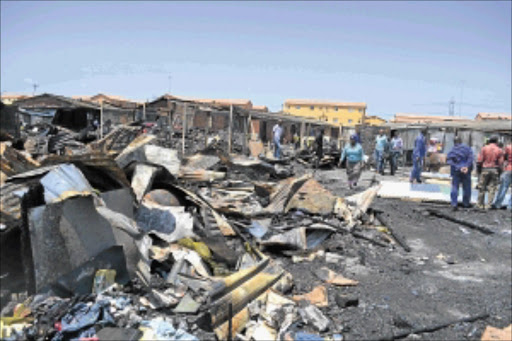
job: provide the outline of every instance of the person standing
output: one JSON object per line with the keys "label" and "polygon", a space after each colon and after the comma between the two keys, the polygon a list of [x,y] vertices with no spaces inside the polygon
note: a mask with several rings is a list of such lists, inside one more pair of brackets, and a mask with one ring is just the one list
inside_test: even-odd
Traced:
{"label": "person standing", "polygon": [[478,208],[485,209],[484,201],[486,192],[488,191],[488,203],[489,207],[493,203],[497,188],[500,169],[504,159],[503,150],[497,146],[498,139],[496,136],[492,136],[489,140],[489,144],[483,147],[478,156],[477,164],[480,166],[481,172],[479,182]]}
{"label": "person standing", "polygon": [[340,159],[339,165],[341,165],[345,158],[347,159],[346,166],[346,171],[349,185],[350,189],[356,187],[362,171],[363,151],[361,144],[357,142],[357,138],[354,134],[350,138],[350,144],[344,147]]}
{"label": "person standing", "polygon": [[459,185],[462,184],[463,198],[462,204],[464,208],[470,208],[471,190],[471,174],[473,167],[473,152],[470,147],[462,143],[461,137],[457,136],[454,140],[454,146],[447,155],[447,164],[451,165],[450,170],[452,178],[451,199],[451,206],[454,211],[458,209],[458,201]]}
{"label": "person standing", "polygon": [[300,138],[297,132],[296,131],[293,135],[293,139],[294,149],[297,150],[300,148]]}
{"label": "person standing", "polygon": [[356,137],[355,138],[356,143],[358,143],[362,145],[362,141],[360,137],[360,129],[357,127],[356,126],[355,132],[356,133],[352,135]]}
{"label": "person standing", "polygon": [[324,132],[323,128],[319,128],[318,131],[315,141],[316,149],[316,154],[317,158],[316,163],[316,168],[318,168],[321,160],[323,157],[323,146]]}
{"label": "person standing", "polygon": [[415,140],[413,152],[412,156],[413,160],[413,166],[410,177],[410,182],[413,183],[415,179],[418,183],[422,183],[421,178],[421,174],[425,156],[426,154],[426,140],[425,135],[427,134],[427,130],[425,129],[419,132],[420,133]]}
{"label": "person standing", "polygon": [[[504,152],[504,156],[506,159],[506,165],[503,169],[503,172],[500,178],[500,185],[496,196],[491,208],[499,209],[502,208],[502,203],[505,197],[506,193],[508,189],[512,184],[512,143],[506,146]],[[508,206],[509,209],[512,210],[512,195],[511,195]]]}
{"label": "person standing", "polygon": [[391,175],[394,175],[397,168],[397,166],[398,158],[402,155],[403,151],[403,141],[401,137],[399,136],[399,132],[397,131],[396,130],[390,144],[391,146],[390,150],[391,156],[390,154],[391,168]]}
{"label": "person standing", "polygon": [[384,154],[387,144],[388,144],[387,137],[384,133],[384,129],[380,129],[379,134],[376,138],[375,150],[376,172],[381,173],[379,174],[383,175],[384,161]]}
{"label": "person standing", "polygon": [[281,155],[281,143],[282,129],[281,125],[282,121],[278,120],[276,124],[274,125],[273,130],[273,140],[275,148],[274,152],[274,156],[276,159],[280,159]]}

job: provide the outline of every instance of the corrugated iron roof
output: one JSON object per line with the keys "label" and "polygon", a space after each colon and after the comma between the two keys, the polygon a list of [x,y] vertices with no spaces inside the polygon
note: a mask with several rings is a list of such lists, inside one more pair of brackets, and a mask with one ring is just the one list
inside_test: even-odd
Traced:
{"label": "corrugated iron roof", "polygon": [[[74,99],[74,98],[57,95],[46,93],[43,94],[19,100],[15,103],[20,107],[27,108],[34,108],[39,106],[30,103],[42,98],[47,97],[51,97],[68,104],[70,107],[79,108],[87,108],[91,109],[100,110],[101,108],[100,104],[95,103],[85,100]],[[104,104],[103,107],[106,110],[122,110],[114,106],[108,104]],[[45,106],[51,108],[58,108],[58,106]]]}

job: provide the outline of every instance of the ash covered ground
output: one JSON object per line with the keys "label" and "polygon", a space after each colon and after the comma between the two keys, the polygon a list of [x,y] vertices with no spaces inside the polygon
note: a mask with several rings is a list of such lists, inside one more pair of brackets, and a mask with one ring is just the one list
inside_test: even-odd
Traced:
{"label": "ash covered ground", "polygon": [[[511,233],[512,215],[510,211],[504,210],[483,211],[471,209],[452,212],[448,204],[421,203],[402,200],[376,198],[371,207],[386,212],[395,232],[402,236],[412,251],[407,253],[399,246],[384,248],[347,235],[336,234],[323,244],[327,251],[335,252],[343,256],[339,262],[329,263],[329,267],[347,277],[357,279],[360,283],[355,287],[329,288],[329,307],[321,308],[347,340],[367,339],[378,339],[412,329],[439,324],[486,312],[490,313],[490,318],[470,323],[458,323],[434,332],[409,335],[407,339],[431,340],[436,339],[479,339],[487,324],[503,328],[512,323],[512,237]],[[364,172],[358,189],[348,190],[345,173],[342,169],[316,171],[314,178],[335,194],[342,197],[359,191],[377,180],[390,180],[392,176],[381,176],[369,171]],[[313,274],[311,270],[325,265],[323,260],[295,263],[289,258],[283,258],[286,269],[292,273],[295,285],[294,291],[298,293],[308,292],[321,283]],[[489,228],[496,233],[487,235],[452,222],[430,216],[426,211],[430,207]],[[356,296],[359,300],[358,306],[340,308],[335,300],[338,295]]]}

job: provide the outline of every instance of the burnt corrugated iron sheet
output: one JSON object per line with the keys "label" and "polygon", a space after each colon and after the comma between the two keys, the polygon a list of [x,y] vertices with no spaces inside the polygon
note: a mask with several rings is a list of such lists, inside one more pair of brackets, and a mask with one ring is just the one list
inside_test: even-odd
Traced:
{"label": "burnt corrugated iron sheet", "polygon": [[32,170],[40,166],[40,164],[29,156],[25,155],[17,150],[11,147],[4,142],[0,144],[0,169],[6,176],[10,176]]}
{"label": "burnt corrugated iron sheet", "polygon": [[[106,183],[107,181],[111,181],[113,185],[118,185],[113,187],[130,187],[130,183],[126,177],[124,171],[120,168],[113,158],[108,155],[93,153],[92,154],[70,155],[59,156],[57,155],[51,155],[42,162],[42,166],[51,165],[57,165],[63,163],[71,163],[76,165],[84,174],[93,187],[96,187],[97,183],[101,180],[102,183]],[[101,173],[106,174],[108,178],[100,179]],[[95,175],[94,172],[95,168],[97,170],[101,170],[102,172]]]}
{"label": "burnt corrugated iron sheet", "polygon": [[116,154],[120,152],[125,148],[138,136],[141,127],[122,126],[115,129],[102,139],[89,144],[89,148],[93,151],[96,151]]}
{"label": "burnt corrugated iron sheet", "polygon": [[61,165],[44,176],[40,181],[44,188],[44,197],[47,204],[63,201],[69,198],[77,196],[85,196],[93,194],[93,190],[88,182],[78,168],[72,164],[63,164]]}
{"label": "burnt corrugated iron sheet", "polygon": [[6,225],[8,229],[21,224],[21,199],[14,194],[18,191],[23,191],[27,189],[27,186],[24,184],[6,183],[0,187],[0,223]]}

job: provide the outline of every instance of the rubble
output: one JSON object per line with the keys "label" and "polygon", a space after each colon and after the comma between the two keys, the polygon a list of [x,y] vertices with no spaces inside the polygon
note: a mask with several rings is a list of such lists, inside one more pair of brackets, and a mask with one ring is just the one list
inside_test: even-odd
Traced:
{"label": "rubble", "polygon": [[[403,251],[413,254],[419,243],[397,234],[384,212],[373,205],[377,197],[396,196],[402,185],[392,190],[393,183],[371,184],[345,196],[331,189],[308,168],[313,155],[305,150],[277,160],[268,155],[269,149],[258,139],[238,144],[245,155],[230,154],[220,150],[225,141],[219,138],[203,148],[197,145],[208,137],[197,131],[188,131],[185,146],[193,144],[186,155],[176,149],[176,140],[163,142],[160,136],[143,133],[140,125],[117,127],[103,138],[87,144],[86,132],[74,132],[50,126],[27,140],[28,151],[20,151],[2,142],[0,236],[14,235],[23,269],[21,291],[29,297],[2,312],[1,337],[14,339],[153,340],[195,340],[216,338],[220,340],[343,340],[351,319],[342,320],[346,311],[359,310],[365,314],[386,306],[359,300],[361,288],[373,284],[368,274],[375,270],[375,259],[392,252],[388,262],[395,262]],[[471,227],[480,225],[444,215],[428,209],[431,215]],[[320,168],[330,168],[339,152],[333,147],[333,152],[320,160]],[[416,270],[409,258],[401,258],[404,275]],[[410,332],[421,333],[435,328],[411,328]],[[403,332],[390,334],[396,339],[407,334]]]}

